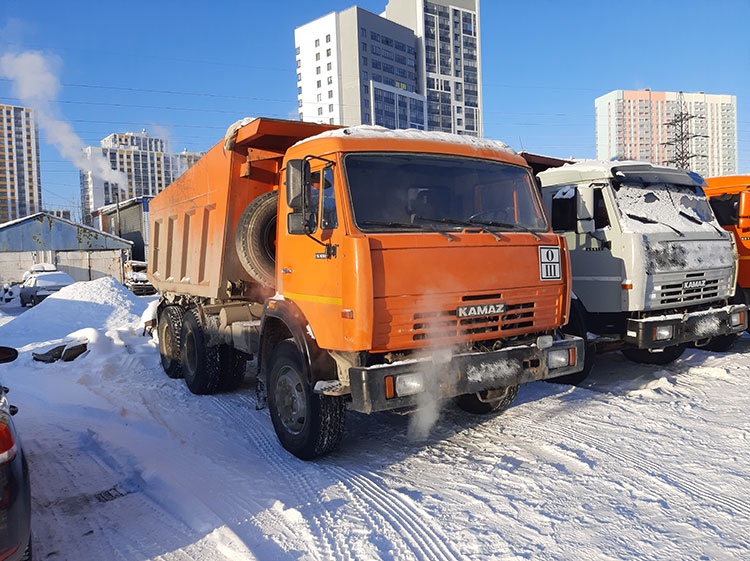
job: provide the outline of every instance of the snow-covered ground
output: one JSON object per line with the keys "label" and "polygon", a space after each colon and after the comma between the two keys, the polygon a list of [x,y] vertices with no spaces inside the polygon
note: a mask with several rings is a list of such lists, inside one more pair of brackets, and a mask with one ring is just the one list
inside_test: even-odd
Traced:
{"label": "snow-covered ground", "polygon": [[[432,560],[554,560],[695,560],[750,559],[750,337],[744,336],[733,353],[714,355],[693,349],[668,368],[634,365],[617,353],[599,357],[586,389],[540,382],[523,386],[516,403],[501,416],[473,417],[447,405],[426,440],[409,439],[409,417],[393,414],[348,414],[346,434],[340,450],[309,464],[289,455],[276,440],[267,410],[256,410],[252,375],[238,392],[201,397],[190,394],[182,381],[169,379],[161,370],[156,342],[143,333],[142,321],[155,297],[136,297],[110,278],[71,286],[25,312],[15,301],[0,306],[0,344],[20,348],[18,361],[0,366],[0,381],[11,388],[10,400],[21,409],[15,420],[29,458],[32,475],[34,549],[37,559],[72,560]],[[32,352],[45,351],[66,338],[89,341],[89,352],[73,361],[48,364],[32,360]]]}

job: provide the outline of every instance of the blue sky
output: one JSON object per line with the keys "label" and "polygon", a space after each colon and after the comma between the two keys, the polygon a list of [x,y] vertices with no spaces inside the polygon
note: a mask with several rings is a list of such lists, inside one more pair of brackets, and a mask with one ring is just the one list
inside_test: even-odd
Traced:
{"label": "blue sky", "polygon": [[[294,28],[330,12],[343,10],[355,4],[375,13],[383,12],[386,0],[336,1],[279,0],[275,1],[138,0],[110,2],[31,0],[0,0],[0,55],[33,51],[43,54],[60,87],[43,101],[56,118],[69,124],[85,145],[96,145],[109,133],[146,130],[153,136],[168,137],[172,150],[206,150],[219,140],[230,123],[247,116],[297,117]],[[750,173],[750,1],[746,0],[633,0],[629,1],[481,0],[481,38],[485,136],[506,142],[516,149],[562,157],[595,157],[594,98],[613,90],[650,88],[656,91],[704,92],[737,95],[740,173]],[[79,187],[77,168],[60,155],[42,129],[40,150],[44,207],[78,209]],[[21,104],[9,80],[0,78],[0,103]]]}

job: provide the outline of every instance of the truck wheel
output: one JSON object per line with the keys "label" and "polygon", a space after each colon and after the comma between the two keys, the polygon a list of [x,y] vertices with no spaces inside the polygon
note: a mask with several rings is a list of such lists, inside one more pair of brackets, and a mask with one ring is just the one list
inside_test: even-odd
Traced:
{"label": "truck wheel", "polygon": [[246,355],[229,345],[223,344],[219,346],[219,390],[224,391],[231,391],[235,390],[244,382],[246,362]]}
{"label": "truck wheel", "polygon": [[489,390],[472,394],[463,394],[456,397],[455,401],[459,408],[469,413],[476,414],[487,414],[495,412],[503,412],[510,406],[515,399],[519,391],[519,385],[515,385],[495,390]]}
{"label": "truck wheel", "polygon": [[303,360],[300,352],[292,340],[285,340],[278,345],[272,355],[269,375],[268,400],[270,413],[275,431],[284,448],[300,459],[309,460],[328,453],[338,445],[343,435],[345,415],[345,406],[342,398],[313,393],[312,388],[303,369]]}
{"label": "truck wheel", "polygon": [[200,395],[213,393],[217,391],[219,386],[219,346],[208,346],[206,334],[201,322],[198,310],[192,309],[185,312],[180,336],[181,344],[181,355],[182,371],[187,387],[192,393]]}
{"label": "truck wheel", "polygon": [[184,312],[182,307],[175,305],[169,305],[164,308],[160,314],[158,321],[158,327],[157,331],[159,343],[159,347],[161,362],[163,368],[168,377],[173,378],[182,378],[182,369],[180,359],[180,341]]}
{"label": "truck wheel", "polygon": [[727,334],[714,337],[705,345],[697,348],[713,352],[728,352],[740,338],[741,334]]}
{"label": "truck wheel", "polygon": [[275,282],[276,232],[278,194],[275,190],[256,197],[243,212],[238,223],[235,240],[236,250],[242,265],[248,274],[256,281],[266,288],[274,288]]}
{"label": "truck wheel", "polygon": [[590,373],[593,366],[596,352],[595,344],[588,342],[587,333],[586,312],[579,300],[573,299],[571,305],[571,310],[568,323],[560,329],[563,333],[580,337],[584,340],[585,344],[584,346],[583,369],[578,372],[545,380],[554,383],[577,385],[584,381]]}
{"label": "truck wheel", "polygon": [[628,348],[622,349],[622,353],[631,361],[639,363],[659,365],[665,365],[671,363],[682,355],[686,348],[687,344],[680,344],[667,347],[661,352],[650,352],[646,349]]}

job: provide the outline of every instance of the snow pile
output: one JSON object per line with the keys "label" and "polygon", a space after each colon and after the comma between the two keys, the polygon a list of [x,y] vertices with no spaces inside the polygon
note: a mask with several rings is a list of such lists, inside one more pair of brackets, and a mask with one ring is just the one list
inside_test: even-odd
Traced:
{"label": "snow pile", "polygon": [[29,345],[36,347],[40,331],[44,331],[44,340],[59,340],[75,332],[87,328],[108,329],[130,325],[136,330],[149,301],[136,296],[111,277],[104,277],[93,281],[74,283],[47,297],[39,304],[0,327],[0,340],[3,345],[23,348]]}

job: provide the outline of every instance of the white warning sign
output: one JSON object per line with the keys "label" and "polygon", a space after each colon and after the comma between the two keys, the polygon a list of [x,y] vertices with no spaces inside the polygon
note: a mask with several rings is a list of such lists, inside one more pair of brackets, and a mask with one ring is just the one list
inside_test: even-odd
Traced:
{"label": "white warning sign", "polygon": [[561,280],[560,248],[557,246],[540,246],[539,249],[540,275],[541,280]]}

